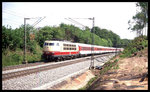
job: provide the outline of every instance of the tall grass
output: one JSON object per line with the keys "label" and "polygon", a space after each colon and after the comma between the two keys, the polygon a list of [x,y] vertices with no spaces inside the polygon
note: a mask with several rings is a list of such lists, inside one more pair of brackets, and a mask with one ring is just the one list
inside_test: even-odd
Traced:
{"label": "tall grass", "polygon": [[[18,48],[14,51],[10,51],[12,50],[6,49],[2,54],[2,67],[14,65],[17,65],[22,64],[24,56],[23,52],[25,52],[21,49]],[[37,62],[41,60],[42,50],[42,48],[40,46],[36,45],[35,48],[36,48],[34,52],[35,53],[27,51],[26,58],[26,60],[29,62],[27,63]]]}
{"label": "tall grass", "polygon": [[19,50],[15,51],[11,51],[7,49],[8,50],[3,53],[2,54],[2,67],[7,66],[13,65],[17,65],[22,64],[20,63],[24,60],[23,59],[22,51],[17,51]]}

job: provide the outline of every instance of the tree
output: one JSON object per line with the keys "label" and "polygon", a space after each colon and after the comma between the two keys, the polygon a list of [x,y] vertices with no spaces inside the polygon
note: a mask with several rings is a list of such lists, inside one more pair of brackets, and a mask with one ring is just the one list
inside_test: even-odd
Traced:
{"label": "tree", "polygon": [[116,34],[110,30],[104,29],[100,29],[99,27],[95,27],[95,34],[99,36],[99,37],[104,39],[107,40],[108,44],[107,46],[115,46],[120,44],[120,36]]}
{"label": "tree", "polygon": [[24,41],[23,37],[24,39],[24,29],[23,25],[21,26],[19,27],[21,28],[17,28],[13,30],[13,29],[5,27],[6,26],[2,26],[2,49],[7,49],[8,48],[12,50],[15,50],[17,48],[23,48],[24,44],[23,40]]}
{"label": "tree", "polygon": [[[137,35],[138,36],[143,35],[143,30],[146,26],[148,23],[148,2],[139,2],[135,4],[137,5],[135,6],[140,7],[140,11],[138,12],[137,13],[135,16],[133,16],[132,20],[133,18],[133,23],[130,19],[128,22],[129,26],[128,30],[129,29],[133,30],[131,31],[136,31]],[[148,35],[148,27],[147,29],[147,37]]]}
{"label": "tree", "polygon": [[44,41],[47,40],[51,40],[53,37],[53,31],[51,27],[47,26],[46,26],[42,28],[36,33],[36,34],[35,38],[38,43],[41,47],[43,47]]}

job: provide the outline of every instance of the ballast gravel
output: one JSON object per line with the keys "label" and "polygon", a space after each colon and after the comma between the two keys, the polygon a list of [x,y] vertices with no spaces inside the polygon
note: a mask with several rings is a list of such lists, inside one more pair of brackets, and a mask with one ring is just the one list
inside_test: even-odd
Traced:
{"label": "ballast gravel", "polygon": [[[2,82],[2,90],[30,90],[35,89],[46,84],[53,82],[54,83],[48,86],[50,87],[56,84],[54,81],[55,81],[71,74],[75,72],[79,72],[78,71],[86,69],[87,70],[90,65],[91,61],[92,60],[87,60],[87,61],[74,64],[70,65],[57,68],[49,70],[36,73],[20,77],[7,80],[3,81]],[[102,65],[112,57],[115,55],[113,53],[112,55],[106,58],[106,57],[101,58],[97,58],[97,60],[94,60],[94,66],[101,65]],[[104,60],[105,62],[102,61],[102,59],[106,59]],[[39,69],[40,71],[40,68]]]}

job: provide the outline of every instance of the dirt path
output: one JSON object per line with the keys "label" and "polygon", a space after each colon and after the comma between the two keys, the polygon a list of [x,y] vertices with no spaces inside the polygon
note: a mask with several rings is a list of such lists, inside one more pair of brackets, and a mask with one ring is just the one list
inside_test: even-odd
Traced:
{"label": "dirt path", "polygon": [[148,49],[146,49],[141,52],[138,52],[136,56],[119,60],[116,66],[112,67],[112,69],[107,72],[107,73],[103,75],[99,81],[100,82],[97,82],[91,90],[148,90],[148,75],[147,77],[148,71]]}

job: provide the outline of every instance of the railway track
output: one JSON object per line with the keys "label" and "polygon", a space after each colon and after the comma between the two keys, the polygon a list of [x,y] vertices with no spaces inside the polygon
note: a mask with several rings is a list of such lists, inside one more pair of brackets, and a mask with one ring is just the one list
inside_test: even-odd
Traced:
{"label": "railway track", "polygon": [[2,67],[2,71],[12,70],[15,69],[28,67],[40,65],[45,63],[43,62],[38,62],[36,63],[31,63],[18,65],[11,66],[7,66],[3,68]]}
{"label": "railway track", "polygon": [[[92,57],[90,56],[88,57],[80,58],[71,60],[67,60],[67,62],[63,61],[64,62],[56,62],[55,64],[51,64],[35,68],[27,69],[19,71],[11,72],[7,73],[3,73],[2,76],[2,81],[10,79],[15,78],[22,76],[29,75],[30,74],[39,72],[48,70],[60,67],[69,65],[81,62],[85,62],[85,61],[90,59]],[[34,64],[22,65],[9,68],[10,69],[6,68],[8,69],[5,68],[3,71],[5,70],[6,71],[7,70],[20,68],[25,67],[31,67],[41,65],[44,63],[36,63]],[[97,58],[102,57],[110,55],[110,53],[108,54],[104,54],[96,56],[94,57]]]}

